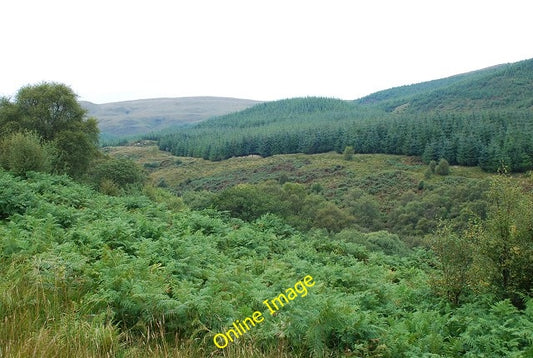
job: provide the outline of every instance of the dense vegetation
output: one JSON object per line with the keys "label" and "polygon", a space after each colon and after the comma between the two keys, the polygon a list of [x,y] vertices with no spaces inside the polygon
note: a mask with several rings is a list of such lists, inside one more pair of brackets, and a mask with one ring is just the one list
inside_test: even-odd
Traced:
{"label": "dense vegetation", "polygon": [[[377,95],[359,103],[320,98],[293,99],[264,104],[166,136],[158,137],[160,147],[189,156],[177,157],[144,140],[127,147],[98,149],[96,121],[88,118],[68,86],[46,83],[21,89],[14,99],[2,99],[0,112],[0,357],[167,357],[229,356],[234,357],[512,357],[533,356],[533,185],[531,173],[508,175],[506,168],[521,172],[531,168],[531,115],[527,98],[498,102],[496,107],[481,105],[453,112],[421,111],[420,98],[445,91],[445,108],[450,107],[450,93],[463,90],[475,96],[476,82],[499,83],[530,67],[529,61]],[[226,335],[258,311],[265,319],[239,338],[236,334],[226,348],[216,348],[214,337]],[[310,275],[315,282],[304,295],[296,284]],[[264,303],[277,298],[281,307],[271,316]],[[458,167],[456,163],[501,171],[496,176],[475,168]],[[244,154],[260,154],[268,158],[253,156],[223,159]],[[413,157],[365,153],[417,154]],[[309,154],[274,155],[285,151]]]}
{"label": "dense vegetation", "polygon": [[0,162],[3,167],[21,173],[28,170],[63,172],[75,177],[81,177],[87,170],[90,162],[97,154],[98,134],[97,121],[93,118],[87,118],[86,113],[77,101],[76,96],[69,87],[61,84],[51,83],[43,83],[38,85],[22,87],[17,93],[14,102],[4,97],[0,101],[0,133],[2,138],[0,156]]}
{"label": "dense vegetation", "polygon": [[388,155],[352,155],[350,159],[336,153],[280,155],[264,158],[245,157],[216,162],[193,158],[178,158],[158,150],[153,143],[138,144],[131,146],[116,147],[109,150],[110,156],[135,160],[149,171],[150,181],[156,186],[164,188],[182,197],[188,206],[195,209],[215,208],[228,211],[234,216],[246,220],[253,220],[266,213],[274,213],[299,230],[318,228],[337,232],[346,228],[354,228],[366,232],[384,230],[401,235],[404,241],[420,241],[420,237],[433,232],[437,227],[440,219],[453,219],[457,227],[464,226],[473,215],[485,218],[488,205],[484,197],[488,188],[487,175],[478,170],[446,166],[444,160],[432,167],[413,158]]}
{"label": "dense vegetation", "polygon": [[20,89],[13,100],[6,98],[0,99],[0,167],[20,175],[30,171],[61,174],[66,174],[102,190],[109,194],[117,194],[143,185],[144,177],[142,170],[131,161],[123,160],[113,160],[102,155],[98,148],[99,131],[96,118],[90,118],[77,100],[76,94],[67,86],[57,83],[43,83],[26,86]]}
{"label": "dense vegetation", "polygon": [[[487,243],[477,249],[475,243],[449,235],[438,236],[434,243],[436,255],[426,250],[408,248],[394,235],[383,231],[366,234],[351,231],[330,235],[322,231],[298,232],[270,213],[248,222],[212,212],[174,211],[165,200],[156,202],[143,195],[112,197],[99,194],[64,177],[27,173],[25,179],[0,171],[0,266],[0,319],[0,351],[3,356],[30,356],[36,351],[42,356],[151,356],[174,355],[207,356],[213,352],[242,356],[289,354],[293,356],[355,355],[372,357],[433,356],[509,356],[530,355],[533,339],[533,301],[525,295],[531,288],[531,267],[528,257],[531,253],[531,208],[523,215],[521,203],[532,203],[529,196],[517,201],[514,195],[504,195],[503,207],[493,206],[492,214],[476,228],[466,229],[470,233],[486,230],[477,240]],[[236,319],[251,315],[254,310],[262,311],[266,320],[222,351],[214,346],[212,339],[215,334],[227,330]],[[292,286],[306,275],[312,275],[317,284],[306,295],[270,316],[261,302]],[[514,192],[508,183],[495,183],[506,194]],[[518,307],[511,304],[515,293],[522,298]],[[498,251],[508,256],[503,267],[498,258]],[[450,249],[465,253],[460,256],[450,256]],[[508,236],[500,238],[491,234],[496,231]]]}
{"label": "dense vegetation", "polygon": [[323,98],[307,98],[291,99],[261,104],[240,112],[203,122],[191,128],[178,130],[172,133],[153,135],[148,138],[158,140],[160,148],[181,156],[192,156],[212,160],[220,160],[232,157],[256,154],[264,157],[284,153],[321,153],[331,151],[342,152],[346,146],[353,147],[356,153],[383,153],[421,156],[427,162],[444,158],[451,164],[478,166],[492,172],[503,166],[514,172],[526,171],[533,167],[533,101],[529,95],[533,89],[533,59],[445,79],[381,92],[354,102]]}

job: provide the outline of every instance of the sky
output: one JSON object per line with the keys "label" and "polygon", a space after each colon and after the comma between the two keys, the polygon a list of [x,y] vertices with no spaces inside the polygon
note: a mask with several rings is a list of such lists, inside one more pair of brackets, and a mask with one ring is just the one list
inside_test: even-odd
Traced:
{"label": "sky", "polygon": [[321,96],[345,99],[356,99],[380,90],[449,76],[495,65],[533,58],[533,49],[531,45],[533,2],[529,0],[482,1],[470,0],[195,0],[151,0],[147,1],[95,0],[7,0],[0,8],[0,96],[14,96],[22,86],[44,82],[59,82],[70,86],[80,99],[98,103],[161,97],[218,96],[262,100],[266,101],[301,96]]}

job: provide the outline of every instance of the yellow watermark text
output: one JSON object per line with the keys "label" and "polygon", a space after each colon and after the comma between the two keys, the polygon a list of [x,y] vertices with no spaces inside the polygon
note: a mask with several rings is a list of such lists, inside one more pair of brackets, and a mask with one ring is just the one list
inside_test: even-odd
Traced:
{"label": "yellow watermark text", "polygon": [[[260,311],[255,311],[252,315],[241,320],[238,319],[232,323],[232,327],[223,333],[217,333],[213,338],[215,346],[221,349],[225,348],[232,342],[242,336],[253,327],[260,323],[265,319]],[[270,315],[272,315],[286,305],[298,297],[305,297],[308,293],[308,288],[313,287],[315,283],[312,276],[308,275],[304,277],[304,279],[299,281],[292,287],[288,288],[277,296],[271,299],[266,299],[263,303],[268,309]]]}

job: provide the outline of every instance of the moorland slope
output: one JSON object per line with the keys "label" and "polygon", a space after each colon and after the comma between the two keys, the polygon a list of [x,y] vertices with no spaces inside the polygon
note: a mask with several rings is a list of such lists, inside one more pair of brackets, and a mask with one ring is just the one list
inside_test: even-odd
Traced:
{"label": "moorland slope", "polygon": [[82,106],[88,111],[88,115],[98,119],[100,129],[104,137],[138,135],[153,131],[158,131],[185,124],[194,123],[212,117],[239,111],[259,103],[258,101],[242,99],[221,97],[185,97],[181,98],[158,98],[99,104],[88,102],[81,102]]}

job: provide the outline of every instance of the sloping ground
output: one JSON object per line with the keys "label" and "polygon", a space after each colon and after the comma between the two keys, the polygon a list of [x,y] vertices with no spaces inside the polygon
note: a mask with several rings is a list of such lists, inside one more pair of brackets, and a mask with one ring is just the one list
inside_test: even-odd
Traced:
{"label": "sloping ground", "polygon": [[[506,301],[499,301],[488,295],[479,295],[457,308],[450,306],[432,292],[428,282],[436,267],[432,256],[422,251],[399,252],[369,248],[367,242],[377,242],[388,248],[398,248],[398,238],[386,232],[358,233],[329,239],[324,233],[302,234],[269,214],[249,224],[214,212],[174,211],[163,202],[156,203],[141,195],[117,198],[101,195],[64,177],[30,173],[25,180],[0,171],[0,340],[0,356],[4,357],[160,357],[164,356],[185,357],[227,356],[236,357],[295,357],[343,356],[388,357],[441,356],[531,356],[533,302],[529,299],[526,310],[520,311]],[[225,333],[253,316],[257,323],[227,342]],[[187,342],[194,347],[183,352],[181,342]],[[283,292],[290,298],[279,298]]]}
{"label": "sloping ground", "polygon": [[143,134],[153,131],[158,131],[185,124],[201,121],[214,116],[227,114],[245,109],[260,102],[251,100],[220,97],[186,97],[182,98],[164,98],[148,99],[100,104],[96,104],[89,102],[81,102],[82,106],[88,110],[88,115],[98,119],[100,129],[103,135],[112,136],[121,136]]}
{"label": "sloping ground", "polygon": [[410,112],[451,111],[507,110],[530,110],[533,106],[533,99],[531,95],[533,88],[533,59],[509,64],[505,64],[445,78],[406,86],[397,87],[372,94],[357,101],[359,104],[374,105],[387,111],[402,109]]}

